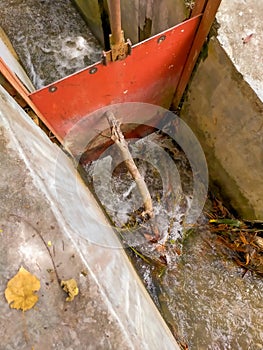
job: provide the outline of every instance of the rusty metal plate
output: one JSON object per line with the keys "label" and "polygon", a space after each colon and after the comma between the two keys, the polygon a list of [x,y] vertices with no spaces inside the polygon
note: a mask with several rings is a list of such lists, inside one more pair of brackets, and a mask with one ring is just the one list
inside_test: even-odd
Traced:
{"label": "rusty metal plate", "polygon": [[126,102],[144,102],[159,105],[169,109],[177,85],[193,41],[200,19],[200,15],[184,22],[134,46],[132,50],[132,54],[122,61],[111,62],[106,66],[99,62],[81,71],[56,82],[29,95],[31,99],[44,117],[44,121],[58,139],[62,141],[76,123],[94,111],[110,104]]}

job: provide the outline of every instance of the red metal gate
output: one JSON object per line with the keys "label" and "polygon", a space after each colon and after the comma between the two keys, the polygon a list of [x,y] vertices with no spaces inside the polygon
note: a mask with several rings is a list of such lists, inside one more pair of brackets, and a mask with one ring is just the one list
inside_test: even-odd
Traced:
{"label": "red metal gate", "polygon": [[169,109],[177,85],[190,50],[200,21],[201,16],[197,16],[146,40],[132,47],[132,53],[123,60],[111,62],[106,66],[101,62],[95,64],[79,72],[67,77],[29,95],[31,99],[43,116],[47,125],[57,138],[62,141],[74,125],[84,117],[106,105],[124,102],[144,102],[159,105]]}
{"label": "red metal gate", "polygon": [[[151,38],[134,46],[131,55],[120,61],[109,62],[107,66],[100,62],[31,94],[25,88],[19,80],[0,57],[0,72],[4,80],[8,82],[10,88],[24,104],[28,105],[61,142],[76,123],[102,107],[112,104],[126,102],[147,102],[169,108],[172,102],[172,107],[176,108],[180,101],[200,51],[212,24],[221,0],[196,0],[190,19]],[[94,120],[91,127],[95,127]]]}

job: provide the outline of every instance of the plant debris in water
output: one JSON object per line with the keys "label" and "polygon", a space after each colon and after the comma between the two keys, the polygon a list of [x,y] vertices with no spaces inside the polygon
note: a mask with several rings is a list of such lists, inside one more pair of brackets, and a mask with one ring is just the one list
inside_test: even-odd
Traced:
{"label": "plant debris in water", "polygon": [[213,210],[210,216],[209,224],[210,226],[210,232],[217,235],[217,247],[221,253],[230,257],[240,266],[245,269],[245,273],[249,270],[263,276],[263,222],[259,221],[243,221],[235,219],[218,199],[214,199],[213,204]]}

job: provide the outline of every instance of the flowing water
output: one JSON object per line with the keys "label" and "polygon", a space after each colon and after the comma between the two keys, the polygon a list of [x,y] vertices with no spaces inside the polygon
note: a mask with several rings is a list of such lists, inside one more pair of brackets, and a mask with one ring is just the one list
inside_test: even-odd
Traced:
{"label": "flowing water", "polygon": [[[140,159],[137,163],[149,186],[153,195],[157,227],[161,234],[159,241],[149,238],[149,227],[144,222],[135,233],[121,234],[126,245],[133,245],[138,253],[142,253],[146,261],[133,252],[129,254],[145,285],[169,326],[179,341],[194,350],[218,349],[259,350],[263,349],[263,279],[249,272],[243,276],[243,270],[235,265],[230,259],[219,254],[215,238],[205,226],[205,217],[201,219],[199,227],[186,232],[181,224],[191,199],[192,176],[189,166],[182,153],[174,148],[173,157],[181,179],[181,186],[174,185],[175,198],[167,196],[165,201],[162,196],[163,188],[168,184],[162,183],[155,166],[147,163]],[[78,13],[69,0],[52,1],[48,0],[0,0],[1,25],[9,36],[36,87],[38,88],[83,68],[99,59],[101,49]],[[111,203],[109,214],[119,228],[129,221],[129,215],[136,206],[136,186],[123,166],[119,166],[114,170],[114,159],[109,155],[85,168],[91,184],[94,184],[94,172],[100,176],[100,184],[96,183],[97,194],[100,198],[100,191],[107,191],[109,187],[103,187],[103,177],[106,173],[105,168],[113,173],[111,185],[115,200]],[[158,163],[165,173],[167,164],[159,158]],[[102,204],[107,208],[109,204],[104,194]],[[140,142],[129,147],[141,148]]]}
{"label": "flowing water", "polygon": [[[177,168],[180,176],[183,198],[177,205],[170,205],[171,198],[162,197],[163,185],[159,176],[149,163],[137,160],[137,165],[147,184],[153,197],[156,219],[155,224],[161,234],[159,241],[149,240],[147,234],[151,229],[147,222],[142,224],[140,229],[137,228],[126,236],[123,224],[127,221],[135,206],[138,195],[134,189],[134,182],[125,167],[119,166],[115,168],[114,160],[109,155],[97,161],[86,167],[90,182],[105,208],[117,226],[122,227],[121,235],[125,243],[135,248],[137,252],[132,251],[128,252],[147,289],[161,312],[173,333],[184,349],[212,350],[231,349],[243,350],[248,349],[263,349],[263,317],[262,298],[263,279],[249,272],[244,275],[244,271],[233,262],[230,257],[223,256],[218,246],[216,236],[209,232],[206,218],[202,216],[198,227],[188,230],[181,224],[184,220],[184,214],[191,202],[191,172],[184,154],[173,145],[166,140],[165,146],[170,148],[170,157],[172,145]],[[114,206],[108,202],[106,193],[109,189],[106,179],[108,175],[105,169],[109,169],[112,179],[111,188],[115,195]],[[155,153],[156,161],[163,174],[166,166],[168,172],[170,168],[166,158]],[[146,138],[164,145],[163,139],[160,135],[154,134]],[[101,182],[98,190],[97,180],[99,173],[103,174],[101,180],[104,176],[106,180]],[[133,147],[139,149],[141,145],[130,144],[130,149],[136,159]],[[139,140],[137,144],[142,144],[145,140]],[[143,254],[144,259],[139,255]]]}
{"label": "flowing water", "polygon": [[4,30],[11,41],[35,87],[40,88],[48,84],[84,68],[100,59],[102,49],[99,44],[70,0],[0,0],[0,25]]}

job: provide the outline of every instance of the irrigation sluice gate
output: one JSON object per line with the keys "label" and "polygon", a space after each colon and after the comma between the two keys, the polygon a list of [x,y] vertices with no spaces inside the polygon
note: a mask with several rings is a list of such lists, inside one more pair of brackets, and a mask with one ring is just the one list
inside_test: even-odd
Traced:
{"label": "irrigation sluice gate", "polygon": [[[109,17],[111,21],[111,33],[110,38],[111,50],[102,52],[102,60],[76,73],[66,77],[34,92],[29,92],[13,73],[11,67],[4,62],[0,64],[1,73],[15,90],[25,100],[27,104],[62,144],[73,128],[83,119],[88,119],[92,113],[107,105],[126,102],[142,102],[161,106],[169,109],[172,104],[175,109],[178,105],[200,51],[208,33],[220,2],[219,0],[200,0],[196,2],[189,19],[150,38],[132,46],[128,40],[125,42],[123,32],[120,26],[120,0],[109,1]],[[97,120],[90,118],[90,124],[86,126],[92,130],[101,130]],[[138,130],[134,134],[130,131],[129,136],[142,136]],[[156,123],[160,122],[155,115]],[[129,119],[123,121],[129,124]]]}
{"label": "irrigation sluice gate", "polygon": [[[149,104],[169,108],[171,104],[177,107],[205,37],[220,1],[196,1],[196,6],[192,13],[191,18],[148,39],[133,46],[120,36],[121,45],[120,49],[121,55],[112,55],[112,50],[105,52],[102,60],[72,75],[51,84],[37,91],[31,92],[21,84],[22,78],[17,78],[11,66],[4,60],[0,60],[0,67],[6,90],[18,97],[17,101],[34,112],[66,147],[77,157],[81,153],[74,143],[77,138],[78,145],[87,142],[86,136],[92,140],[90,153],[85,152],[87,162],[108,147],[107,134],[103,134],[108,124],[101,118],[106,108],[123,105],[120,119],[125,126],[125,137],[138,137],[164,122],[166,117],[166,113],[148,113],[144,110],[144,124],[138,130],[138,115],[140,110],[134,107],[127,110],[125,106],[141,102],[141,106]],[[175,349],[176,345],[159,314],[152,318],[154,311],[152,305],[144,294],[145,290],[141,288],[129,265],[121,261],[116,263],[126,271],[122,274],[120,270],[118,276],[120,296],[112,292],[112,286],[116,281],[115,271],[111,270],[105,261],[112,261],[111,253],[105,258],[103,249],[97,249],[89,246],[89,259],[95,262],[96,271],[104,283],[103,287],[109,297],[109,304],[112,304],[122,324],[122,311],[117,304],[121,298],[127,301],[126,294],[121,292],[124,289],[133,295],[133,290],[139,290],[142,296],[137,300],[138,304],[131,302],[123,325],[126,331],[130,325],[130,320],[136,322],[140,309],[149,310],[148,316],[153,320],[153,326],[143,319],[142,339],[147,334],[147,345],[154,341],[154,337],[164,329],[170,348]],[[181,296],[179,304],[183,305],[181,315],[186,314],[187,305],[191,305],[191,312],[197,294],[192,284],[195,279],[195,274],[207,280],[207,285],[210,286],[211,281],[219,281],[218,289],[221,294],[226,288],[225,281],[220,278],[222,271],[218,270],[215,279],[209,277],[214,273],[214,264],[208,264],[211,274],[200,270],[207,264],[200,258],[210,254],[203,254],[203,246],[198,234],[196,237],[197,243],[191,246],[199,248],[189,252],[186,258],[191,263],[195,253],[199,268],[188,270],[176,270],[179,286],[189,282],[188,292],[189,299],[185,298],[185,289],[175,289],[174,300]],[[100,235],[103,240],[109,237],[107,230],[95,230],[89,226],[93,218],[88,219],[89,234],[94,238]],[[216,315],[218,310],[213,297],[211,305],[205,299],[206,310]],[[129,275],[136,282],[125,288],[122,283],[123,275]],[[191,319],[197,318],[196,325],[203,321],[200,316],[206,314],[201,310],[195,309]],[[231,303],[233,295],[239,295],[230,282],[229,293]],[[71,184],[64,189],[72,201],[68,189],[72,188],[75,178],[69,177]],[[20,115],[13,117],[18,130],[20,130]],[[72,213],[72,202],[65,206],[68,214],[75,217]],[[260,286],[253,291],[251,286],[250,295],[260,295]],[[66,177],[68,160],[62,156],[66,164],[61,178]],[[26,143],[29,154],[32,143],[29,136]],[[82,223],[85,231],[88,216],[84,215]],[[105,269],[112,274],[111,279],[105,278]],[[37,133],[34,145],[39,143],[36,125],[33,131]],[[181,310],[180,306],[172,304],[172,310]],[[220,315],[222,324],[225,328],[225,316]],[[37,146],[34,152],[34,158],[39,157]],[[134,305],[145,303],[143,307],[136,309]],[[6,102],[6,94],[1,92],[2,100]],[[82,186],[79,192],[85,196],[85,190]],[[19,141],[26,134],[19,132]],[[245,283],[241,292],[246,296]],[[95,208],[88,200],[85,205]],[[197,334],[198,341],[204,336]],[[75,228],[81,230],[78,222]],[[51,157],[54,163],[58,159]],[[223,299],[228,300],[223,292]],[[202,288],[200,295],[204,295]],[[86,213],[84,207],[82,214]],[[124,258],[120,253],[120,259]],[[59,183],[64,190],[63,184]]]}

